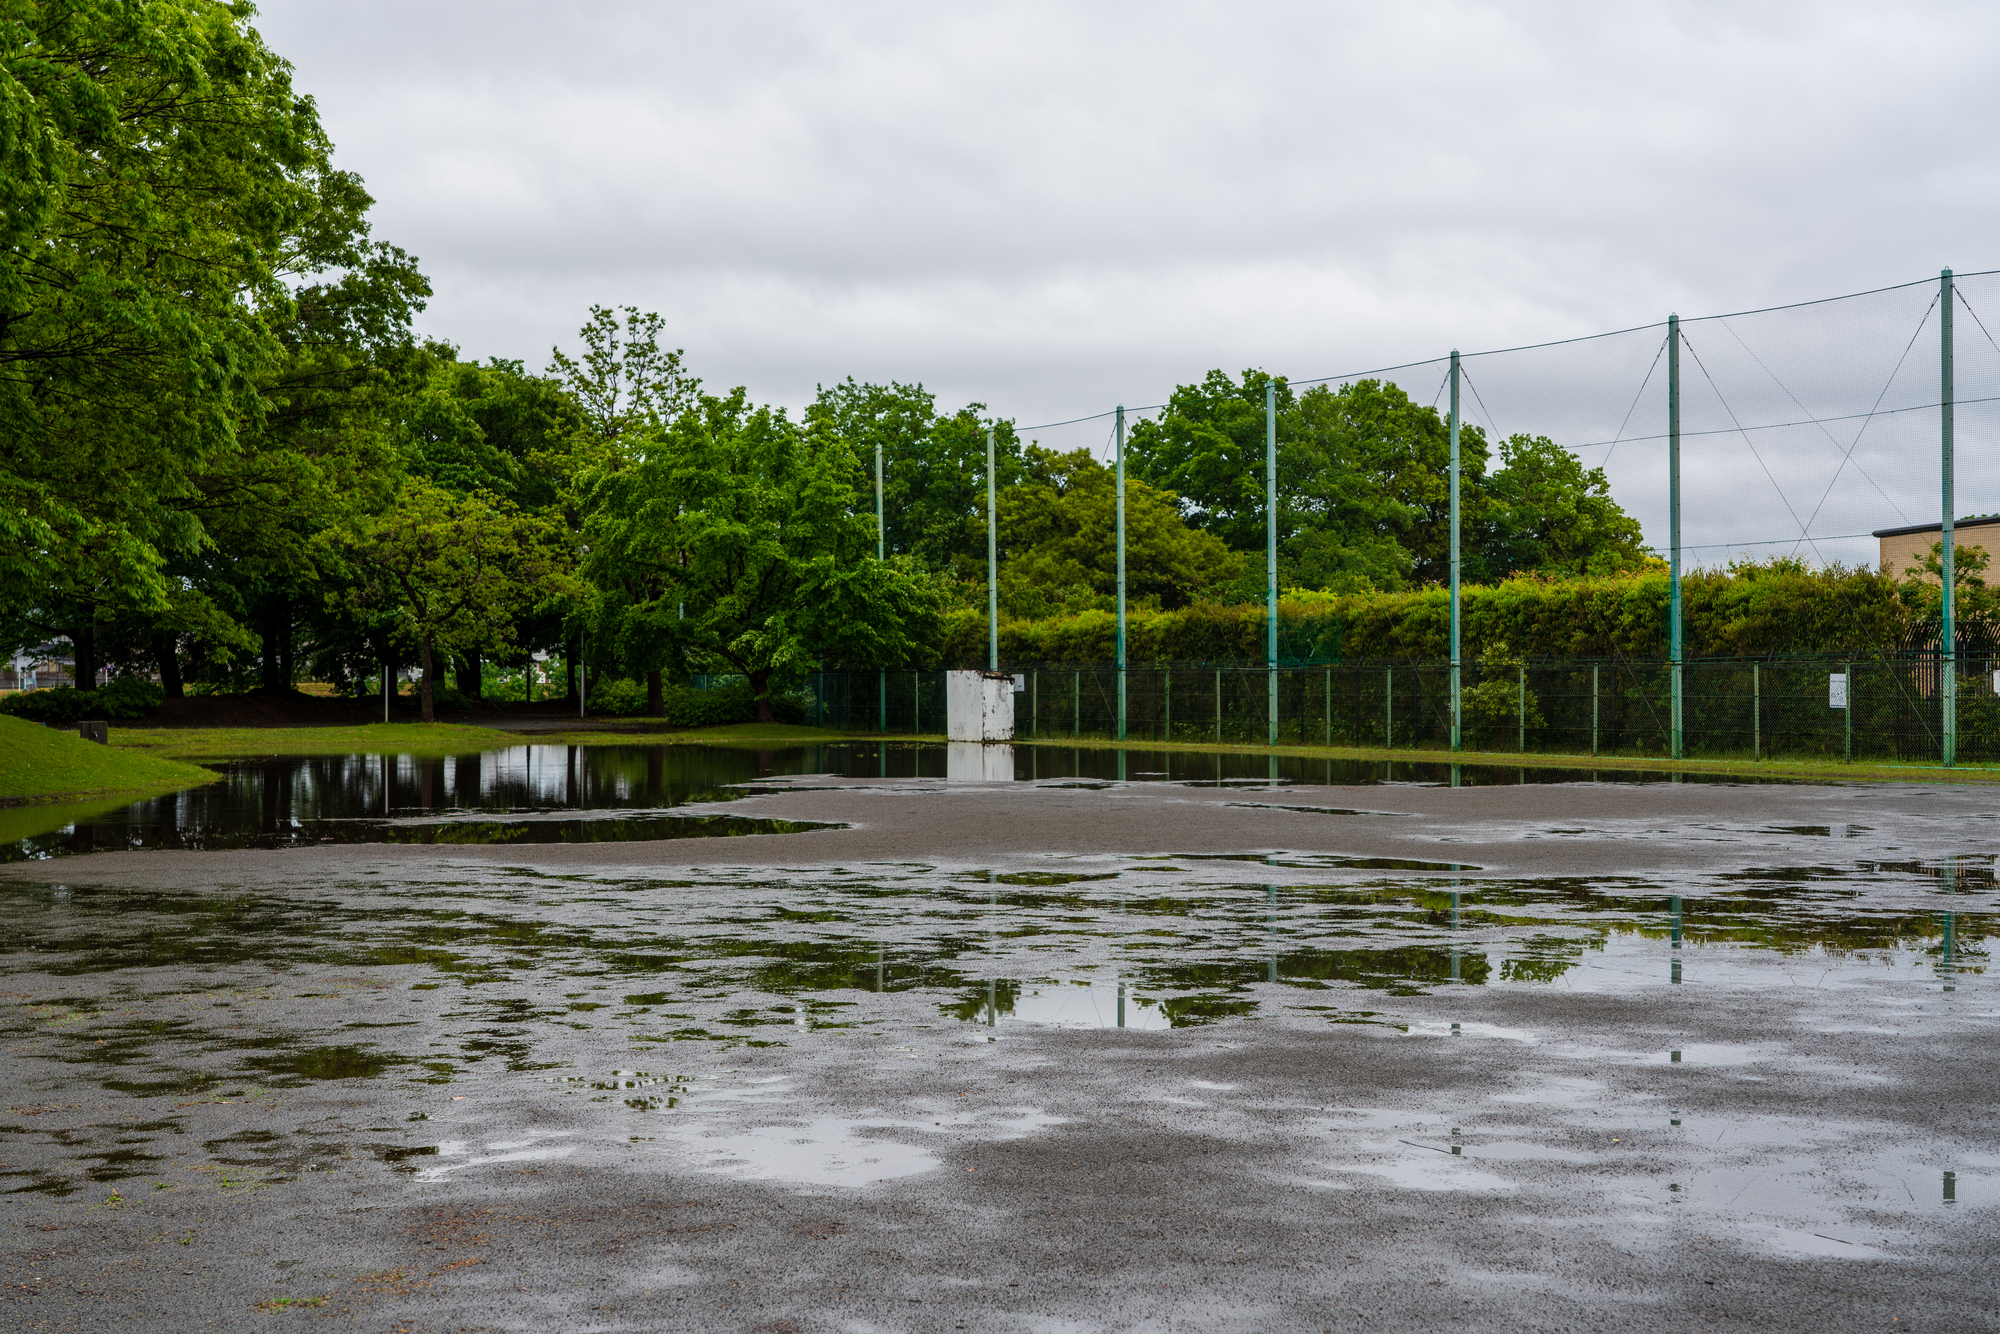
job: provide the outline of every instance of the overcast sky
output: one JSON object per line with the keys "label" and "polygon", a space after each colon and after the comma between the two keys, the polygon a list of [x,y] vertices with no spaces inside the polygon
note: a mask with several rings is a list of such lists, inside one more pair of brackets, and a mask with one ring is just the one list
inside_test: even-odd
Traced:
{"label": "overcast sky", "polygon": [[[974,400],[1025,426],[1153,402],[1214,366],[1311,377],[1746,308],[2000,266],[1999,5],[1902,3],[1129,4],[517,3],[513,0],[270,0],[256,24],[319,103],[342,164],[368,181],[379,236],[418,254],[437,291],[421,327],[472,355],[517,357],[539,370],[595,302],[655,308],[704,381],[795,406],[840,377],[923,382],[950,408]],[[1861,431],[1858,423],[1688,440],[1684,530],[1697,561],[1724,559],[1735,544],[1793,538],[1824,492],[1815,534],[1847,534],[1939,514],[1935,413],[1911,412]],[[1689,328],[1721,399],[1689,407],[1723,426],[1866,412],[1922,321],[1928,290],[1788,318]],[[1665,451],[1655,442],[1595,443],[1664,429],[1663,371],[1644,383],[1659,333],[1609,352],[1469,363],[1500,430],[1547,432],[1609,470],[1615,495],[1665,541]],[[1961,413],[1960,513],[2000,509],[2000,434],[1976,405]],[[1891,391],[1890,403],[1936,400],[1935,313]],[[2000,381],[2000,353],[1960,310],[1960,392]],[[1102,422],[1036,432],[1048,444],[1104,446]],[[1971,308],[2000,332],[2000,285],[1973,281]],[[1819,542],[1827,559],[1873,560],[1873,542]],[[1438,371],[1398,377],[1428,401]]]}

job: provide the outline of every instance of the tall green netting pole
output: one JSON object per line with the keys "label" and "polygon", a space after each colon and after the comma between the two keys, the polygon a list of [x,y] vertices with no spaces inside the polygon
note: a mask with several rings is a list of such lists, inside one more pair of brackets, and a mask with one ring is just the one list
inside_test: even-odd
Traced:
{"label": "tall green netting pole", "polygon": [[1460,431],[1460,353],[1454,348],[1450,357],[1449,474],[1450,498],[1449,608],[1450,706],[1450,751],[1461,750],[1461,525],[1460,492],[1461,464]]}
{"label": "tall green netting pole", "polygon": [[1944,766],[1955,765],[1957,722],[1957,684],[1955,658],[1954,476],[1953,274],[1947,267],[1940,276],[1941,343],[1941,438],[1942,490],[1941,563],[1942,600],[1941,653],[1941,756]]}
{"label": "tall green netting pole", "polygon": [[1126,569],[1126,506],[1125,431],[1124,408],[1120,404],[1116,410],[1115,436],[1116,440],[1116,569],[1117,625],[1116,655],[1118,674],[1118,703],[1117,736],[1120,741],[1126,739],[1128,715],[1127,698],[1127,592]]}
{"label": "tall green netting pole", "polygon": [[1277,515],[1275,381],[1267,379],[1265,389],[1266,442],[1267,570],[1267,603],[1268,741],[1272,746],[1278,743],[1278,674]]}
{"label": "tall green netting pole", "polygon": [[990,427],[986,433],[988,588],[989,650],[989,670],[997,671],[999,666],[997,608],[997,555],[995,449],[994,431]]}
{"label": "tall green netting pole", "polygon": [[[875,469],[875,513],[877,528],[877,552],[878,562],[886,559],[884,504],[884,453],[882,441],[878,438],[875,443],[874,457]],[[886,692],[886,667],[878,672],[878,731],[886,732],[887,709]]]}
{"label": "tall green netting pole", "polygon": [[1668,398],[1670,537],[1670,592],[1669,615],[1670,683],[1670,733],[1671,757],[1677,760],[1683,758],[1684,739],[1683,684],[1683,647],[1680,516],[1680,396],[1679,323],[1677,314],[1668,318]]}

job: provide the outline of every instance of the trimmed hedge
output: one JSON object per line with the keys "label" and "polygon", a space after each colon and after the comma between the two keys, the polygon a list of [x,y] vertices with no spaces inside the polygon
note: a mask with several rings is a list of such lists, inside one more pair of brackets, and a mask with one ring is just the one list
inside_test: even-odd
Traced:
{"label": "trimmed hedge", "polygon": [[146,717],[155,711],[163,701],[164,693],[157,684],[133,678],[120,678],[95,691],[61,687],[13,694],[0,701],[0,712],[43,724],[67,724],[86,719],[129,720]]}
{"label": "trimmed hedge", "polygon": [[[1683,579],[1684,643],[1690,657],[1816,653],[1868,654],[1895,651],[1918,623],[1939,614],[1939,589],[1862,570],[1813,570],[1788,562],[1688,574]],[[1662,658],[1667,653],[1668,576],[1656,570],[1632,575],[1557,580],[1528,576],[1462,590],[1464,658]],[[1341,595],[1293,590],[1280,597],[1280,658],[1287,661],[1438,660],[1448,656],[1449,596],[1443,587],[1406,592]],[[1177,611],[1132,610],[1128,615],[1128,661],[1134,664],[1262,661],[1266,653],[1264,608],[1200,604]],[[1116,618],[1112,612],[1090,611],[1042,620],[1001,620],[1000,657],[1009,664],[1086,664],[1115,662]],[[948,615],[936,657],[943,666],[983,665],[988,654],[984,611],[963,608]],[[2000,600],[1993,590],[1973,586],[1960,591],[1958,613],[1965,622],[1996,618]]]}

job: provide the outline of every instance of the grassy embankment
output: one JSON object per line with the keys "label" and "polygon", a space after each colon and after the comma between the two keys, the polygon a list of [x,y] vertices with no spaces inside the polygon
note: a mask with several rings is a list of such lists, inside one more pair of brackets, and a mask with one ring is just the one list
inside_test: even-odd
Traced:
{"label": "grassy embankment", "polygon": [[[692,744],[768,747],[886,739],[879,733],[842,731],[784,724],[745,723],[704,728],[602,731],[587,729],[528,733],[444,724],[373,724],[351,727],[204,729],[113,729],[112,745],[173,757],[210,759],[353,753],[460,754],[527,744],[581,745]],[[1657,757],[1466,751],[1455,757],[1461,765],[1500,768],[1557,768],[1605,773],[1642,772],[1728,775],[1797,781],[2000,782],[2000,766],[1964,765],[1949,769],[1937,765],[1871,760],[1853,761],[1727,758],[1675,761]],[[1134,752],[1220,753],[1350,761],[1449,764],[1454,758],[1442,750],[1342,747],[1130,740],[1121,747]],[[1016,744],[1101,749],[1119,744],[1100,738],[1023,740]],[[939,743],[942,735],[889,734],[888,741]]]}
{"label": "grassy embankment", "polygon": [[214,772],[174,759],[89,742],[76,734],[0,714],[0,805],[123,794],[125,800],[215,781]]}

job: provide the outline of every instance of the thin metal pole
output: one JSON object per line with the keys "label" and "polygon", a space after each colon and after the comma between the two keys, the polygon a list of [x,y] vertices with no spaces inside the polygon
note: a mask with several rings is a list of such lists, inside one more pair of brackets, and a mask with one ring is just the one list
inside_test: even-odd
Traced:
{"label": "thin metal pole", "polygon": [[1031,738],[1038,738],[1039,734],[1038,727],[1039,720],[1038,699],[1038,670],[1030,673],[1031,716],[1030,723]]}
{"label": "thin metal pole", "polygon": [[999,666],[997,607],[997,539],[996,516],[995,441],[994,432],[990,426],[986,433],[987,531],[988,565],[989,670],[997,671]]}
{"label": "thin metal pole", "polygon": [[1278,741],[1278,676],[1277,516],[1275,381],[1267,379],[1265,387],[1266,445],[1267,584],[1268,743],[1274,746]]}
{"label": "thin metal pole", "polygon": [[1521,664],[1518,669],[1517,723],[1518,729],[1517,751],[1525,752],[1525,714],[1526,692],[1525,665]]}
{"label": "thin metal pole", "polygon": [[1844,721],[1845,725],[1844,758],[1851,763],[1853,756],[1853,717],[1856,699],[1855,681],[1852,662],[1844,663],[1845,696]]}
{"label": "thin metal pole", "polygon": [[579,718],[584,718],[586,713],[587,676],[584,662],[585,654],[586,633],[580,629],[579,634],[579,647],[577,673],[579,708]]}
{"label": "thin metal pole", "polygon": [[1761,758],[1761,664],[1753,664],[1753,758]]}
{"label": "thin metal pole", "polygon": [[383,721],[387,724],[390,720],[391,682],[391,666],[389,658],[385,652],[382,662]]}
{"label": "thin metal pole", "polygon": [[1670,597],[1669,616],[1671,757],[1677,760],[1682,758],[1684,741],[1681,558],[1680,520],[1680,339],[1678,317],[1670,314],[1668,325],[1668,398],[1670,541]]}
{"label": "thin metal pole", "polygon": [[1594,758],[1599,752],[1599,729],[1600,665],[1592,664],[1592,700],[1591,753]]}
{"label": "thin metal pole", "polygon": [[1127,684],[1127,611],[1125,422],[1123,405],[1116,408],[1115,434],[1116,440],[1116,600],[1117,618],[1116,653],[1118,676],[1117,706],[1118,710],[1116,734],[1120,741],[1126,740],[1128,715]]}
{"label": "thin metal pole", "polygon": [[1222,736],[1222,672],[1218,669],[1215,673],[1215,696],[1214,729],[1216,742],[1220,743]]}
{"label": "thin metal pole", "polygon": [[1393,748],[1393,667],[1385,667],[1385,748]]}
{"label": "thin metal pole", "polygon": [[1080,737],[1080,669],[1073,674],[1073,727],[1072,738]]}
{"label": "thin metal pole", "polygon": [[1457,753],[1461,748],[1462,703],[1461,684],[1461,534],[1460,483],[1461,477],[1460,354],[1455,348],[1450,356],[1449,473],[1450,501],[1449,566],[1450,750]]}
{"label": "thin metal pole", "polygon": [[1171,711],[1171,670],[1167,669],[1162,675],[1163,693],[1163,723],[1164,739],[1171,742],[1172,736]]}
{"label": "thin metal pole", "polygon": [[1955,765],[1957,732],[1957,680],[1955,656],[1955,562],[1954,435],[1955,417],[1953,349],[1953,313],[1954,291],[1952,270],[1944,269],[1940,277],[1941,347],[1941,452],[1942,498],[1941,553],[1942,613],[1941,639],[1942,705],[1941,747],[1943,765]]}
{"label": "thin metal pole", "polygon": [[1325,669],[1324,702],[1324,722],[1325,730],[1323,743],[1326,747],[1331,747],[1331,720],[1332,708],[1331,671],[1330,667]]}

